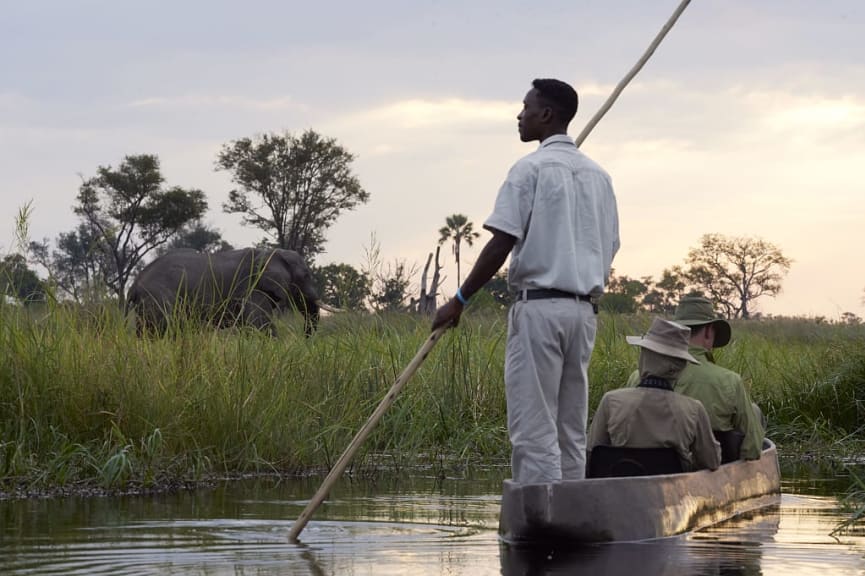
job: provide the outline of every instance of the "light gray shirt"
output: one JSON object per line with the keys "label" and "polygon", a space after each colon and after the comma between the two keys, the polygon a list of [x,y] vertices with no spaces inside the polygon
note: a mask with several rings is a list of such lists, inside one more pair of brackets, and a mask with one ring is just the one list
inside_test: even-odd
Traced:
{"label": "light gray shirt", "polygon": [[509,266],[509,285],[512,290],[531,288],[552,288],[583,295],[599,295],[603,293],[614,257],[620,246],[617,205],[609,175],[596,163],[581,152],[568,135],[554,135],[541,142],[539,148],[515,163],[499,191],[493,212],[484,224],[484,228],[500,230],[516,238]]}

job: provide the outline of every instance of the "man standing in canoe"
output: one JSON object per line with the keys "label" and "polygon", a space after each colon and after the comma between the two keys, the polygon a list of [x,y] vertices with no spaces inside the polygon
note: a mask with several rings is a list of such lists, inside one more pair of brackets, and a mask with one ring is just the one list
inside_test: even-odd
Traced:
{"label": "man standing in canoe", "polygon": [[555,79],[535,79],[516,120],[522,142],[540,141],[540,147],[515,163],[498,193],[493,212],[483,225],[492,235],[456,296],[437,310],[432,327],[455,326],[468,300],[501,268],[510,253],[508,287],[517,295],[509,311],[505,369],[509,437],[512,445],[512,478],[519,483],[540,483],[584,478],[588,392],[587,370],[597,331],[597,300],[604,291],[613,258],[619,247],[619,230],[616,200],[608,173],[581,152],[567,135],[568,125],[577,112],[578,98],[572,86]]}

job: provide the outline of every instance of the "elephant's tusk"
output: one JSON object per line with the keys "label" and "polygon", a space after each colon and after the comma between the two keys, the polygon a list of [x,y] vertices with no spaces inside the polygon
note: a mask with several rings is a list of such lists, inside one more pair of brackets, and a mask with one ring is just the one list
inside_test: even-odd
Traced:
{"label": "elephant's tusk", "polygon": [[330,313],[340,313],[344,311],[344,310],[331,306],[319,300],[316,303],[320,309],[324,310]]}

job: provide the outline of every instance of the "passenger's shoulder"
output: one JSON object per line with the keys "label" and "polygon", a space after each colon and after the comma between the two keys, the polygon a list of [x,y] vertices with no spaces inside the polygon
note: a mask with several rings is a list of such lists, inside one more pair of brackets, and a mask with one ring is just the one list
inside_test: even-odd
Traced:
{"label": "passenger's shoulder", "polygon": [[606,398],[609,400],[618,400],[625,399],[632,396],[636,394],[641,394],[644,389],[632,387],[625,387],[621,388],[615,389],[609,391],[605,393],[602,399]]}
{"label": "passenger's shoulder", "polygon": [[717,375],[727,381],[734,383],[741,383],[742,379],[740,375],[734,371],[730,369],[716,364],[711,364]]}
{"label": "passenger's shoulder", "polygon": [[696,412],[705,411],[703,403],[699,400],[690,396],[685,395],[677,392],[675,396],[678,403],[683,407],[691,411]]}
{"label": "passenger's shoulder", "polygon": [[711,375],[718,378],[731,379],[741,379],[741,377],[734,371],[714,363],[706,361],[699,365],[690,365],[686,367],[686,370],[691,370],[696,373],[702,373]]}

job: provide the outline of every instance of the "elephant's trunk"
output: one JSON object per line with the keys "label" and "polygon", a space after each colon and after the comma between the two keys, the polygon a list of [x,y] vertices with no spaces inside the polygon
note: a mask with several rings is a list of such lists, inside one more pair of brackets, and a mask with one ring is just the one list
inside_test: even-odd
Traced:
{"label": "elephant's trunk", "polygon": [[320,316],[320,304],[318,300],[309,300],[305,302],[304,319],[304,332],[306,337],[311,337],[317,328]]}

